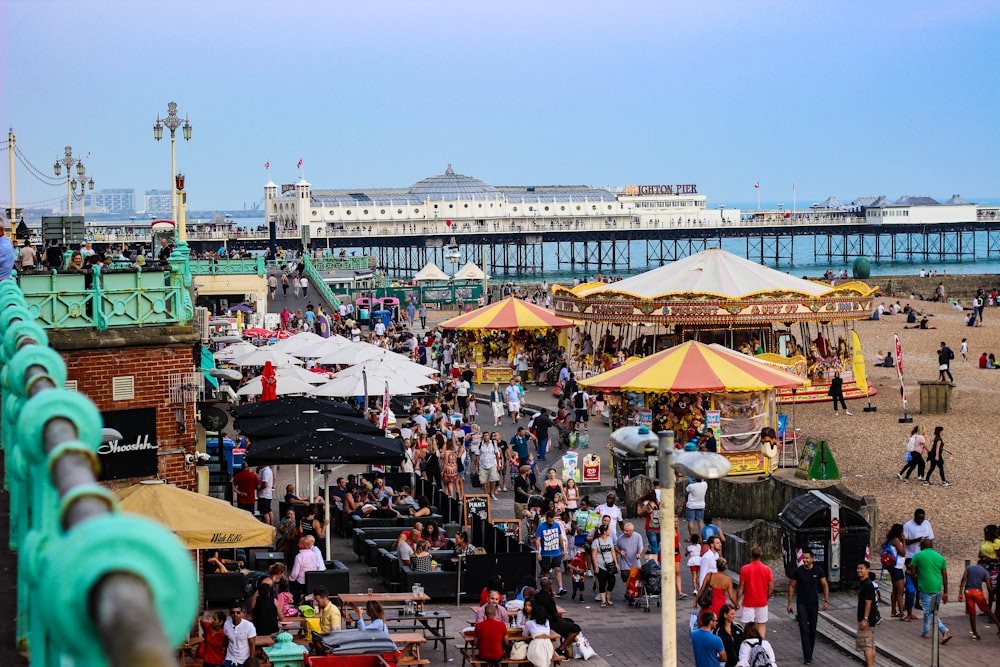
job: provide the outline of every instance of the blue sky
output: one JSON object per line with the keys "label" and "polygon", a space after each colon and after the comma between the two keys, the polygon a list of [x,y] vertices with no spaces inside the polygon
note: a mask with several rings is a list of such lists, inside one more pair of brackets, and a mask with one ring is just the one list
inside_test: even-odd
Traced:
{"label": "blue sky", "polygon": [[[443,2],[146,2],[5,0],[0,7],[3,48],[0,127],[14,127],[20,151],[47,176],[67,143],[86,160],[97,187],[168,188],[170,172],[169,143],[153,141],[152,124],[172,99],[193,124],[193,141],[178,144],[178,167],[186,173],[191,208],[239,208],[261,199],[267,160],[275,183],[292,182],[300,156],[313,187],[404,187],[453,165],[455,170],[498,185],[696,183],[713,205],[755,201],[754,182],[760,182],[762,200],[790,203],[793,180],[800,206],[827,197],[929,195],[942,200],[957,192],[972,200],[998,196],[1000,3],[978,1],[846,3],[794,2]],[[66,188],[42,183],[19,164],[16,168],[18,205],[64,198]],[[0,162],[0,200],[9,202],[6,154]]]}

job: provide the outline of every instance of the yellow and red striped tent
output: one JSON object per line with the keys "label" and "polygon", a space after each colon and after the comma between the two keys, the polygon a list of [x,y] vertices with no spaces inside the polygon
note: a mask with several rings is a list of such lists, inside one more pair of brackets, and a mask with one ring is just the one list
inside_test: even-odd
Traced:
{"label": "yellow and red striped tent", "polygon": [[749,356],[723,347],[690,341],[658,353],[629,363],[596,376],[580,380],[580,384],[591,390],[602,391],[631,391],[649,393],[710,392],[714,393],[759,391],[777,388],[799,388],[810,384],[807,379],[760,362]]}
{"label": "yellow and red striped tent", "polygon": [[573,326],[572,322],[557,316],[547,309],[511,296],[502,300],[448,320],[439,325],[445,329],[468,330],[523,330],[557,328],[567,328]]}

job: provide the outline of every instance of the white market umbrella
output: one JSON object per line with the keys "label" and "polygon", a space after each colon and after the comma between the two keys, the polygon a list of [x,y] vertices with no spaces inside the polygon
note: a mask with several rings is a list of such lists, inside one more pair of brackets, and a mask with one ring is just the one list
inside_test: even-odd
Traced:
{"label": "white market umbrella", "polygon": [[360,363],[370,369],[389,369],[396,372],[405,373],[419,377],[428,377],[439,372],[428,366],[423,365],[413,361],[403,355],[385,350],[380,355],[372,357]]}
{"label": "white market umbrella", "polygon": [[302,365],[303,363],[300,359],[276,350],[272,348],[256,348],[254,351],[246,355],[234,358],[231,362],[239,366],[248,366],[263,367],[268,360],[276,367],[292,365]]}
{"label": "white market umbrella", "polygon": [[327,338],[315,342],[310,346],[297,349],[291,352],[294,356],[305,358],[319,358],[329,353],[353,346],[357,344],[340,335],[333,335]]}
{"label": "white market umbrella", "polygon": [[216,360],[232,360],[241,356],[244,356],[256,350],[258,348],[245,340],[228,346],[214,353],[213,356]]}
{"label": "white market umbrella", "polygon": [[301,332],[279,341],[272,346],[272,349],[289,354],[295,355],[297,351],[306,350],[316,345],[325,339],[317,334],[310,332]]}
{"label": "white market umbrella", "polygon": [[[276,372],[276,395],[301,394],[311,393],[315,389],[314,385],[308,383],[293,377]],[[248,381],[237,393],[240,395],[260,395],[262,392],[262,385],[261,376],[258,376]]]}
{"label": "white market umbrella", "polygon": [[[327,383],[314,389],[312,393],[316,396],[346,397],[367,395],[372,396],[382,395],[387,382],[390,395],[406,395],[421,392],[423,386],[435,383],[427,378],[420,380],[397,373],[365,369],[364,375],[360,366],[356,367],[358,371],[350,373],[343,371]],[[354,371],[353,367],[347,371]]]}
{"label": "white market umbrella", "polygon": [[353,365],[377,358],[383,355],[386,351],[385,349],[365,342],[356,342],[348,341],[349,345],[331,351],[318,358],[318,363],[326,365]]}
{"label": "white market umbrella", "polygon": [[330,378],[324,373],[318,373],[310,371],[298,366],[281,366],[276,369],[276,377],[290,377],[306,383],[319,385],[327,382]]}

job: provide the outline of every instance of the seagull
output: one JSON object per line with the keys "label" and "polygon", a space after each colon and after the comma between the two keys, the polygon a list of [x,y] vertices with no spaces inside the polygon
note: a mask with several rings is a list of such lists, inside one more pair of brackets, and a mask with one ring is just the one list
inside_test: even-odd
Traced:
{"label": "seagull", "polygon": [[89,159],[91,158],[91,152],[88,151],[86,158]]}

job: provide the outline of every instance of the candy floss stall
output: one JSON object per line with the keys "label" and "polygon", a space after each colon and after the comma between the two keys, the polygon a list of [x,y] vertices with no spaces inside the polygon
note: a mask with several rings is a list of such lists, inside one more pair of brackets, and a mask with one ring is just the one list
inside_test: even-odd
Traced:
{"label": "candy floss stall", "polygon": [[776,466],[776,453],[772,438],[777,425],[776,390],[807,387],[808,380],[722,346],[689,341],[648,357],[635,359],[609,371],[580,381],[589,393],[604,393],[610,408],[612,430],[629,424],[646,425],[654,432],[665,429],[676,432],[675,446],[679,449],[711,449],[713,445],[731,464],[730,475],[769,474]]}

